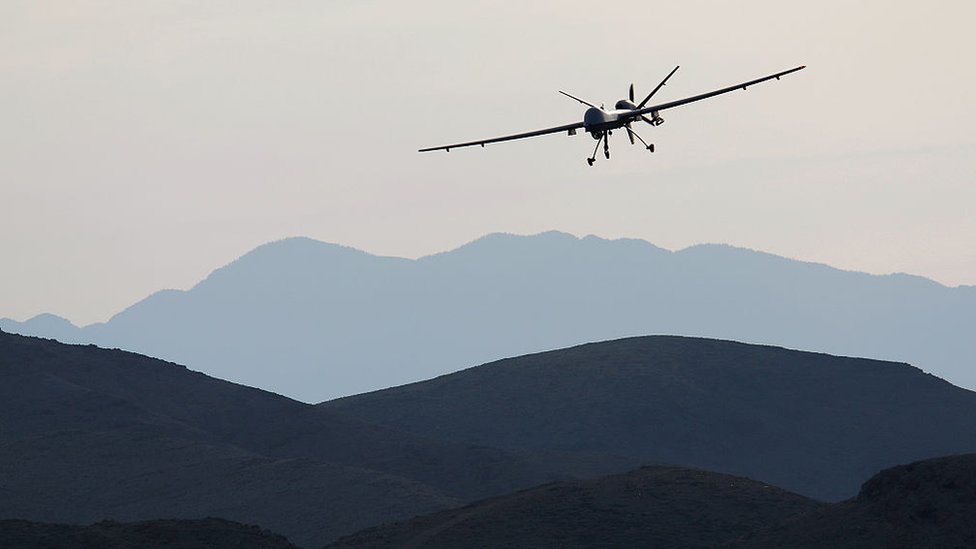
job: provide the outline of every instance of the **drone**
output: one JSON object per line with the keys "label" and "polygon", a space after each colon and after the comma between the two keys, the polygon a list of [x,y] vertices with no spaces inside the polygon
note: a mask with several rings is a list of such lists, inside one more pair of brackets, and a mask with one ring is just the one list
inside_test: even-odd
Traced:
{"label": "drone", "polygon": [[648,103],[678,70],[680,66],[676,66],[651,92],[636,104],[634,84],[630,85],[628,98],[617,101],[613,109],[609,110],[560,90],[560,93],[588,107],[584,113],[582,121],[570,124],[510,135],[481,140],[421,149],[417,152],[426,152],[442,150],[448,152],[452,149],[479,145],[483,147],[489,144],[564,132],[573,137],[581,128],[598,141],[592,155],[586,159],[591,167],[596,160],[597,153],[602,142],[605,158],[610,159],[609,138],[613,130],[624,128],[632,145],[636,144],[636,140],[640,141],[649,152],[655,152],[654,144],[649,144],[633,130],[632,124],[641,121],[656,127],[663,124],[664,120],[659,113],[665,110],[695,102],[738,90],[745,90],[750,86],[782,77],[806,68],[801,66],[767,76],[714,91],[678,100],[647,106]]}

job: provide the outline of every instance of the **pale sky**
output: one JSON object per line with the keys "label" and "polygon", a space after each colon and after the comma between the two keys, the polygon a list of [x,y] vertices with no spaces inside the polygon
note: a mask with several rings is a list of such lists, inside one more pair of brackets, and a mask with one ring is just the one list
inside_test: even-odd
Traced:
{"label": "pale sky", "polygon": [[[212,270],[265,242],[299,234],[387,255],[415,257],[449,249],[490,232],[534,233],[554,229],[581,235],[641,238],[671,250],[705,242],[725,243],[871,273],[910,272],[950,285],[976,284],[976,63],[975,4],[969,1],[680,2],[476,1],[71,1],[6,0],[0,4],[0,314],[21,320],[48,311],[82,324],[103,320],[159,288],[189,288]],[[612,160],[585,165],[595,142],[586,135],[559,135],[446,153],[417,154],[417,148],[578,122],[584,108],[556,92],[558,88],[611,106],[634,81],[641,96],[678,64],[682,67],[656,98],[674,100],[804,64],[809,69],[774,82],[663,113],[667,124],[639,132],[658,147],[652,156],[616,134],[611,138]]]}

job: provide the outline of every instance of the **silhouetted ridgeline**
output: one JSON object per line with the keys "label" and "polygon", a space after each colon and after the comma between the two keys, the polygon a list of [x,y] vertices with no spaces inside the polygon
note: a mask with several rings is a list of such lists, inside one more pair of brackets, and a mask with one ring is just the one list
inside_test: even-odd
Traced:
{"label": "silhouetted ridgeline", "polygon": [[[214,516],[268,528],[305,547],[319,546],[362,529],[456,507],[475,500],[567,478],[661,463],[707,468],[757,479],[732,481],[746,492],[722,491],[723,475],[657,467],[621,476],[605,486],[653,490],[656,483],[670,484],[672,511],[696,508],[684,518],[705,537],[687,537],[707,545],[710,533],[728,530],[730,522],[752,524],[774,506],[807,500],[769,488],[758,490],[782,501],[775,505],[752,490],[763,482],[783,485],[809,496],[837,499],[854,493],[859,481],[884,466],[921,457],[975,451],[976,395],[903,364],[837,357],[721,341],[661,336],[625,339],[501,361],[424,382],[313,406],[209,377],[177,365],[128,353],[0,333],[0,519],[83,524],[104,520],[139,521],[161,518],[192,519]],[[546,499],[513,495],[511,511],[542,519],[579,516],[576,502],[607,520],[619,517],[618,532],[639,535],[640,522],[657,513],[646,501],[628,503],[594,482],[550,484],[537,494],[555,494],[570,507],[553,509]],[[904,483],[869,483],[864,498],[899,486],[881,511],[887,514],[901,497],[910,516],[930,517],[928,491],[916,492],[917,478],[909,475]],[[490,513],[461,527],[449,517],[444,532],[473,527],[492,535]],[[758,514],[726,516],[724,510],[752,501]],[[965,469],[938,485],[947,490],[966,485]],[[437,521],[415,523],[426,532],[442,528]],[[954,495],[964,505],[970,493],[964,487]],[[529,514],[528,501],[536,501],[539,513]]]}
{"label": "silhouetted ridgeline", "polygon": [[827,507],[754,533],[735,547],[741,549],[768,549],[786,547],[798,549],[818,549],[826,547],[841,549],[868,549],[969,548],[976,547],[976,524],[972,521],[976,513],[976,454],[940,458],[899,466],[883,471],[866,482],[857,498]]}
{"label": "silhouetted ridgeline", "polygon": [[976,388],[976,337],[976,287],[947,288],[926,279],[906,275],[872,276],[725,246],[707,245],[671,252],[638,240],[606,240],[552,232],[534,236],[490,235],[455,250],[416,260],[378,257],[345,247],[299,238],[264,245],[217,271],[189,291],[161,291],[126,309],[107,322],[80,329],[48,315],[23,324],[0,320],[3,330],[122,348],[187,364],[209,374],[312,402],[424,379],[483,362],[587,342],[651,333],[714,337],[849,355],[909,362],[961,386]]}
{"label": "silhouetted ridgeline", "polygon": [[905,364],[841,357],[732,342],[668,336],[650,336],[599,343],[498,361],[427,381],[323,403],[319,407],[355,415],[364,420],[442,440],[532,451],[595,453],[629,457],[631,464],[677,464],[749,477],[818,499],[837,500],[853,495],[864,478],[885,467],[929,457],[976,451],[976,395]]}
{"label": "silhouetted ridgeline", "polygon": [[425,440],[262,391],[210,378],[177,365],[133,354],[0,333],[0,517],[48,522],[87,523],[108,519],[131,521],[165,517],[182,518],[221,517],[271,529],[304,546],[316,546],[364,527],[458,505],[465,501],[535,485],[558,477],[537,465],[498,450]]}
{"label": "silhouetted ridgeline", "polygon": [[411,547],[429,549],[464,547],[517,547],[521,549],[641,547],[675,549],[721,548],[730,549],[867,549],[976,548],[976,529],[971,521],[976,509],[976,454],[923,461],[886,470],[868,479],[858,497],[838,504],[823,504],[747,479],[694,470],[655,467],[588,481],[552,484],[405,521],[364,530],[327,546],[331,549],[381,549]]}
{"label": "silhouetted ridgeline", "polygon": [[422,547],[426,549],[450,549],[468,547],[589,549],[593,548],[656,547],[674,549],[702,549],[719,547],[759,528],[822,506],[813,500],[747,479],[703,471],[661,467],[648,467],[624,474],[589,480],[550,484],[506,496],[485,500],[472,505],[366,530],[327,546],[331,549],[382,549],[404,547]]}

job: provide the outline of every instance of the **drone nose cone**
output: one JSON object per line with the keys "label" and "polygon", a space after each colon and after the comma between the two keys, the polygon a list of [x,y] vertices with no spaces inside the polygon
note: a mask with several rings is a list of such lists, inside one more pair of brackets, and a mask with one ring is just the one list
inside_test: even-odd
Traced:
{"label": "drone nose cone", "polygon": [[584,126],[587,127],[603,124],[609,121],[607,114],[602,110],[591,106],[584,114]]}

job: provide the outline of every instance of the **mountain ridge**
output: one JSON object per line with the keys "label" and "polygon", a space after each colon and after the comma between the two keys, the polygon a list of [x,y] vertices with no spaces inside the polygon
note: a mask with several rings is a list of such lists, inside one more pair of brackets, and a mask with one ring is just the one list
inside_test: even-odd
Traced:
{"label": "mountain ridge", "polygon": [[806,352],[729,341],[673,336],[644,336],[583,345],[496,361],[425,381],[321,403],[317,406],[344,412],[374,423],[443,440],[531,451],[595,452],[632,458],[630,464],[672,464],[749,477],[821,500],[838,500],[852,495],[865,477],[886,466],[946,454],[976,451],[976,435],[967,418],[976,416],[976,394],[906,364]]}
{"label": "mountain ridge", "polygon": [[844,549],[910,549],[920,547],[964,548],[976,545],[976,532],[970,520],[976,509],[976,453],[941,457],[900,465],[875,473],[864,482],[858,496],[835,504],[823,504],[750,479],[685,468],[644,467],[630,472],[580,481],[554,483],[474,503],[467,506],[366,529],[329,544],[327,549],[390,549],[394,547],[421,547],[432,549],[463,547],[577,548],[656,547],[691,549],[721,547],[727,549],[817,549],[825,547]]}
{"label": "mountain ridge", "polygon": [[[844,355],[910,362],[964,387],[976,387],[976,369],[970,368],[976,347],[965,327],[976,324],[976,286],[948,287],[911,274],[871,275],[725,245],[699,245],[672,252],[635,238],[611,240],[552,232],[531,236],[494,233],[447,252],[411,259],[379,256],[302,237],[268,243],[218,269],[188,290],[164,290],[147,297],[102,323],[71,330],[64,323],[56,334],[42,322],[0,320],[0,329],[122,348],[186,364],[223,378],[313,402],[423,379],[499,358],[625,336],[653,333],[722,338]],[[274,378],[260,373],[267,363],[280,363],[283,369]]]}
{"label": "mountain ridge", "polygon": [[568,476],[530,460],[492,448],[446,443],[400,432],[263,391],[208,377],[179,365],[127,352],[0,333],[0,429],[4,440],[0,460],[0,516],[50,522],[89,522],[108,518],[129,521],[166,517],[191,519],[213,515],[270,528],[303,545],[318,545],[371,524],[458,505],[462,502]]}
{"label": "mountain ridge", "polygon": [[745,477],[821,499],[836,500],[851,495],[862,480],[882,467],[915,459],[976,450],[976,395],[908,365],[699,338],[660,336],[628,338],[502,360],[422,382],[311,406],[255,388],[244,387],[174,364],[126,352],[0,333],[0,431],[5,435],[0,460],[0,516],[50,522],[134,521],[165,517],[192,519],[213,515],[272,529],[305,546],[321,545],[366,528],[536,486],[624,471],[648,464],[688,467]]}
{"label": "mountain ridge", "polygon": [[[538,233],[527,234],[504,232],[490,233],[448,250],[422,255],[415,258],[391,255],[376,254],[351,246],[320,240],[305,236],[294,236],[273,240],[260,245],[225,265],[214,269],[211,273],[187,289],[165,288],[152,292],[146,297],[135,302],[132,306],[161,293],[186,293],[208,280],[214,275],[255,252],[267,247],[293,241],[305,241],[316,244],[322,244],[329,248],[347,249],[372,257],[414,262],[427,260],[454,253],[479,243],[484,240],[502,237],[531,238],[552,234],[569,236],[578,241],[594,240],[610,243],[634,243],[645,245],[652,249],[672,254],[679,254],[698,249],[729,249],[741,252],[748,252],[810,266],[819,266],[831,271],[862,275],[872,278],[901,278],[914,280],[946,289],[963,289],[967,291],[976,291],[976,284],[948,285],[925,276],[901,271],[886,273],[873,273],[850,268],[837,267],[824,262],[807,260],[785,256],[753,248],[718,242],[704,242],[672,250],[660,247],[644,239],[628,237],[614,238],[606,238],[591,234],[579,236],[557,230],[551,230]],[[43,312],[22,320],[9,317],[0,317],[0,321],[6,323],[7,331],[14,333],[12,328],[47,318],[52,318],[65,322],[75,329],[83,329],[98,325],[104,324],[108,321],[85,324],[77,324],[68,318],[55,313]],[[118,315],[109,316],[109,321]],[[41,334],[20,334],[24,335],[43,335]]]}
{"label": "mountain ridge", "polygon": [[328,545],[327,549],[388,549],[394,547],[423,547],[429,549],[464,547],[576,548],[665,547],[685,549],[703,549],[719,546],[759,528],[820,507],[818,502],[750,479],[691,469],[670,467],[643,467],[633,471],[599,478],[548,484],[482,501],[463,507],[364,530]]}
{"label": "mountain ridge", "polygon": [[972,525],[972,517],[976,509],[976,453],[941,457],[895,466],[881,471],[864,482],[861,490],[855,498],[828,506],[755,531],[730,546],[739,549],[765,549],[779,547],[806,549],[829,547],[840,549],[910,549],[918,547],[964,548],[976,546],[976,529]]}

